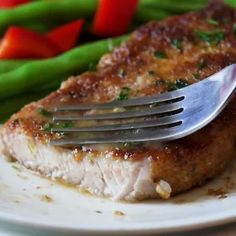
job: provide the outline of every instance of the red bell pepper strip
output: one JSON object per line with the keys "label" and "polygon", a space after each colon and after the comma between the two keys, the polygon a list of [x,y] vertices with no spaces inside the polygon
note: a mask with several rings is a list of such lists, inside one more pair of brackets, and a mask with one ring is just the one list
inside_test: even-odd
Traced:
{"label": "red bell pepper strip", "polygon": [[17,6],[23,4],[31,2],[31,0],[0,0],[0,8],[7,8],[5,9],[10,8],[12,8]]}
{"label": "red bell pepper strip", "polygon": [[60,48],[61,52],[67,51],[67,50],[71,49],[75,45],[82,30],[82,28],[84,21],[81,19],[74,21],[63,25],[54,29],[46,35],[52,41]]}
{"label": "red bell pepper strip", "polygon": [[97,11],[94,20],[92,30],[96,35],[107,37],[108,36],[115,36],[123,34],[127,31],[137,7],[138,3],[138,0],[99,0],[99,3]]}
{"label": "red bell pepper strip", "polygon": [[14,26],[9,28],[0,43],[0,59],[8,59],[31,58],[47,58],[52,57],[56,55],[60,52],[59,48],[49,39],[45,36],[39,34],[30,30],[23,28]]}

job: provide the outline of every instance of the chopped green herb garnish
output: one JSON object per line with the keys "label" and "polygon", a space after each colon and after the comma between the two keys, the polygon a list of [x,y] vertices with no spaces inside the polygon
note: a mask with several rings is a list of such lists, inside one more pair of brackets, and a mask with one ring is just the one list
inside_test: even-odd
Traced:
{"label": "chopped green herb garnish", "polygon": [[236,34],[236,23],[234,23],[233,28],[233,33]]}
{"label": "chopped green herb garnish", "polygon": [[149,73],[148,74],[151,76],[155,76],[156,74],[156,72],[152,70],[147,72]]}
{"label": "chopped green herb garnish", "polygon": [[46,132],[51,132],[51,130],[53,127],[58,128],[68,128],[73,127],[74,124],[73,121],[66,121],[62,122],[57,122],[54,127],[53,124],[49,123],[45,123],[42,127],[41,130],[45,131]]}
{"label": "chopped green herb garnish", "polygon": [[92,166],[94,164],[94,160],[93,156],[90,156],[89,154],[88,159],[89,162]]}
{"label": "chopped green herb garnish", "polygon": [[219,22],[211,18],[207,20],[208,23],[212,25],[219,25]]}
{"label": "chopped green herb garnish", "polygon": [[125,100],[129,99],[129,95],[130,89],[131,88],[126,87],[122,88],[122,89],[117,99],[118,100]]}
{"label": "chopped green herb garnish", "polygon": [[220,43],[223,39],[224,40],[225,35],[224,32],[213,30],[215,31],[207,31],[209,32],[197,30],[196,29],[195,33],[197,37],[205,42],[206,42],[210,44],[216,44]]}
{"label": "chopped green herb garnish", "polygon": [[183,88],[189,85],[189,82],[183,79],[178,79],[173,83],[169,84],[168,89],[168,91],[173,91],[178,89]]}
{"label": "chopped green herb garnish", "polygon": [[165,52],[161,51],[155,51],[154,54],[155,57],[158,58],[162,59],[167,58],[167,56]]}
{"label": "chopped green herb garnish", "polygon": [[175,84],[176,84],[178,88],[182,88],[187,86],[191,84],[187,81],[183,79],[179,79],[177,80],[176,80]]}
{"label": "chopped green herb garnish", "polygon": [[40,115],[47,117],[51,117],[52,115],[52,113],[43,108],[38,108],[37,111]]}
{"label": "chopped green herb garnish", "polygon": [[118,75],[120,78],[124,78],[126,74],[125,70],[121,68],[118,70]]}
{"label": "chopped green herb garnish", "polygon": [[123,143],[123,148],[129,148],[127,149],[136,148],[140,148],[144,146],[146,144],[143,142],[131,142],[127,143]]}
{"label": "chopped green herb garnish", "polygon": [[42,128],[43,131],[47,132],[51,132],[51,130],[53,127],[54,126],[50,123],[45,123]]}
{"label": "chopped green herb garnish", "polygon": [[98,210],[94,212],[97,212],[95,213],[101,214],[102,212]]}
{"label": "chopped green herb garnish", "polygon": [[193,73],[193,75],[196,80],[200,80],[200,75],[197,71],[197,73]]}
{"label": "chopped green herb garnish", "polygon": [[198,70],[201,70],[206,67],[206,63],[204,59],[201,59],[198,64]]}
{"label": "chopped green herb garnish", "polygon": [[73,121],[63,121],[65,122],[60,122],[56,123],[56,127],[59,128],[70,128],[74,126],[74,125]]}
{"label": "chopped green herb garnish", "polygon": [[172,46],[173,46],[180,51],[182,51],[182,40],[180,38],[176,38],[176,39],[171,40],[171,42],[170,42]]}
{"label": "chopped green herb garnish", "polygon": [[21,169],[18,167],[14,165],[12,165],[12,168],[16,170],[17,171],[21,172]]}

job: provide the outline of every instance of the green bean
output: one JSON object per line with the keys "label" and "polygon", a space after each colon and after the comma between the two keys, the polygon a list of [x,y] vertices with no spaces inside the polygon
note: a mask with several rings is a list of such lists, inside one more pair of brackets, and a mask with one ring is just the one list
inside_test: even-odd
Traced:
{"label": "green bean", "polygon": [[28,94],[24,94],[19,96],[15,96],[7,99],[8,100],[2,101],[0,103],[0,123],[1,123],[7,120],[10,116],[11,115],[19,110],[21,110],[19,109],[30,102],[35,101],[36,101],[44,97],[51,92],[49,91],[44,91],[44,92]]}
{"label": "green bean", "polygon": [[[51,92],[59,88],[61,84],[67,77],[63,77],[61,78],[57,78],[54,80],[48,82],[39,86],[33,87],[35,88],[30,89],[30,92],[40,92],[47,91]],[[30,61],[22,60],[17,60],[13,61],[9,60],[10,61],[5,60],[7,61],[0,61],[0,73],[2,73],[10,71],[15,69]],[[95,62],[90,62],[87,69],[89,70],[94,69],[94,68],[97,63],[97,61]],[[36,62],[36,61],[37,60],[33,61]],[[0,79],[1,81],[1,76]]]}
{"label": "green bean", "polygon": [[139,7],[137,10],[137,11],[134,18],[135,23],[145,23],[152,20],[161,20],[169,16],[170,14],[167,12],[162,10],[154,9],[148,9],[143,7]]}
{"label": "green bean", "polygon": [[224,3],[231,6],[232,7],[236,8],[236,0],[224,0]]}
{"label": "green bean", "polygon": [[37,1],[30,3],[22,5],[18,7],[7,10],[0,10],[0,31],[5,30],[8,26],[13,25],[23,25],[30,22],[42,22],[57,21],[62,22],[80,18],[88,18],[92,17],[97,7],[97,0],[59,0],[55,1]]}
{"label": "green bean", "polygon": [[28,60],[0,60],[0,74],[3,73],[5,73],[15,69],[27,63],[28,62],[30,61]]}
{"label": "green bean", "polygon": [[47,83],[43,84],[39,86],[33,87],[35,88],[30,89],[30,92],[38,92],[49,91],[51,92],[57,90],[60,86],[62,82],[67,78],[65,77],[59,79],[57,78],[54,80],[50,81]]}
{"label": "green bean", "polygon": [[12,71],[7,73],[1,74],[0,79],[0,100],[8,97],[26,92],[35,87],[53,80],[71,75],[75,75],[83,71],[87,70],[91,62],[96,62],[103,54],[108,52],[112,50],[114,46],[119,45],[123,41],[127,39],[127,36],[117,38],[113,39],[108,39],[102,40],[75,48],[57,57],[50,59],[34,62],[30,62]]}
{"label": "green bean", "polygon": [[38,32],[45,33],[49,32],[51,30],[59,25],[59,23],[53,22],[29,22],[31,23],[26,23],[25,22],[24,27]]}
{"label": "green bean", "polygon": [[[55,1],[34,1],[31,3],[25,4],[15,8],[7,10],[0,10],[0,32],[3,32],[8,26],[13,25],[22,25],[36,30],[43,31],[41,32],[47,31],[47,25],[50,30],[50,25],[56,24],[54,22],[61,23],[80,18],[92,18],[97,8],[98,0],[59,0]],[[157,9],[159,11],[163,10],[173,14],[182,13],[188,11],[197,10],[203,7],[206,0],[197,0],[193,2],[188,0],[145,0],[141,0],[139,5],[139,9],[145,7],[150,9],[150,13],[146,10],[144,11],[144,15],[140,14],[143,12],[137,11],[135,18],[139,22],[143,22],[145,18],[145,13],[147,19],[151,18],[159,20],[164,14],[160,12],[155,13],[158,15],[154,15],[154,9]]]}
{"label": "green bean", "polygon": [[[196,4],[206,4],[210,1],[208,0],[196,0],[192,1],[186,0],[168,0],[174,4],[175,3],[176,4],[180,4],[178,3],[183,4],[187,3]],[[144,2],[152,1],[155,1],[156,3],[156,0],[148,0]],[[157,0],[159,1],[161,0]]]}
{"label": "green bean", "polygon": [[183,1],[165,0],[166,1],[160,0],[144,0],[140,2],[140,7],[143,7],[151,9],[158,9],[168,11],[168,12],[178,14],[190,11],[195,11],[200,9],[204,7],[204,4],[201,2],[198,3],[197,1],[195,2],[189,1],[187,2]]}
{"label": "green bean", "polygon": [[[25,4],[15,8],[7,10],[0,10],[0,32],[2,32],[11,25],[19,25],[27,27],[41,32],[45,32],[52,28],[54,25],[63,23],[72,20],[80,18],[92,18],[97,8],[98,0],[59,0],[55,1],[34,1],[31,3]],[[136,21],[141,23],[152,18],[153,20],[157,20],[162,19],[165,13],[164,12],[166,11],[170,13],[182,13],[188,11],[197,10],[203,7],[205,0],[197,0],[190,3],[189,0],[178,0],[180,1],[172,0],[141,0],[139,5],[139,9],[135,16]],[[155,15],[154,10],[158,10]],[[142,8],[147,8],[143,11]]]}

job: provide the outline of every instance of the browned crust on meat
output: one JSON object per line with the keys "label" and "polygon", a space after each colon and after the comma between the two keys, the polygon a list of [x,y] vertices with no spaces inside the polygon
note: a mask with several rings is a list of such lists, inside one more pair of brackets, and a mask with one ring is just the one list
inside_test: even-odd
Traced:
{"label": "browned crust on meat", "polygon": [[[190,83],[198,82],[194,76],[197,72],[201,79],[213,74],[228,65],[236,63],[236,36],[233,31],[233,26],[236,21],[236,11],[220,3],[214,4],[199,12],[173,17],[161,22],[151,22],[135,31],[129,40],[111,54],[104,56],[99,63],[97,71],[93,73],[86,73],[80,76],[71,78],[63,84],[62,88],[37,103],[32,103],[13,116],[5,125],[5,129],[14,129],[19,128],[30,136],[44,142],[51,138],[53,134],[42,131],[42,127],[48,120],[36,113],[37,106],[49,109],[59,103],[78,103],[110,101],[116,99],[123,87],[130,87],[130,97],[135,97],[159,94],[167,91],[170,84],[181,78]],[[153,168],[153,178],[157,181],[164,178],[172,187],[174,193],[186,190],[201,183],[214,176],[225,167],[226,163],[235,155],[236,113],[236,99],[235,97],[222,114],[209,125],[198,132],[186,138],[168,143],[161,146],[152,145],[140,147],[128,147],[124,148],[116,147],[112,148],[115,157],[130,160],[147,157],[152,157],[154,161]],[[224,40],[214,44],[208,44],[196,36],[196,30],[224,32]],[[161,59],[154,56],[154,51],[164,51],[168,58]],[[181,39],[181,50],[177,49],[171,42],[176,39]],[[215,19],[219,25],[212,25],[208,23],[207,19]],[[120,69],[124,70],[126,75],[122,78],[117,74]],[[199,69],[199,61],[204,61],[206,67]],[[139,84],[136,78],[144,78],[145,84]],[[97,150],[90,149],[96,158]]]}

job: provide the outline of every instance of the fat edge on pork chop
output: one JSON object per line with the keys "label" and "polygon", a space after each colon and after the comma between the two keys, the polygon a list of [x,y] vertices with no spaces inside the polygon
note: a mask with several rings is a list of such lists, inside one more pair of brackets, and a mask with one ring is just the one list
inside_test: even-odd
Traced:
{"label": "fat edge on pork chop", "polygon": [[236,11],[220,2],[215,1],[203,10],[181,16],[175,16],[159,22],[151,22],[141,27],[131,35],[129,40],[111,53],[103,56],[98,64],[96,72],[88,72],[76,77],[72,77],[62,84],[61,88],[40,101],[31,103],[12,116],[5,124],[1,132],[1,148],[3,153],[30,169],[50,178],[72,184],[97,196],[106,197],[117,200],[138,200],[150,198],[166,198],[202,184],[222,171],[230,160],[235,156],[236,106],[235,97],[218,118],[201,130],[185,138],[171,142],[163,143],[150,142],[135,144],[105,145],[89,145],[73,148],[54,147],[49,144],[51,138],[60,138],[60,134],[50,133],[51,119],[46,113],[58,104],[77,104],[94,102],[98,103],[111,101],[115,99],[124,99],[159,94],[171,90],[177,89],[199,81],[217,72],[226,66],[236,63],[236,34],[234,25],[236,21]]}

